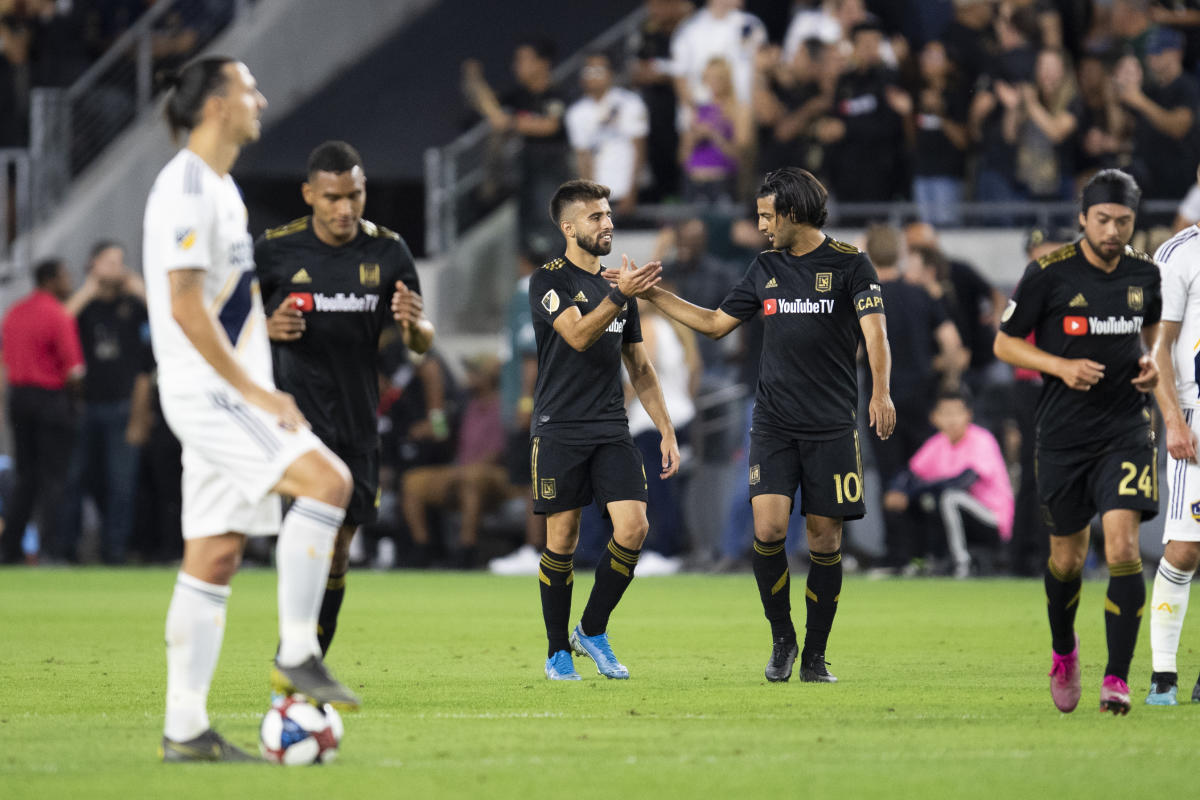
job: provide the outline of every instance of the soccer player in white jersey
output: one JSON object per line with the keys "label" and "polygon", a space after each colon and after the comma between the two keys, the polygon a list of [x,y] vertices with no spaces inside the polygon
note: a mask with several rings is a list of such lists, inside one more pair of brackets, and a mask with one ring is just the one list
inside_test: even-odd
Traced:
{"label": "soccer player in white jersey", "polygon": [[[167,615],[167,694],[162,756],[166,762],[257,760],[232,745],[210,727],[205,706],[222,641],[230,579],[239,565],[246,536],[277,534],[279,645],[272,678],[277,690],[302,692],[316,702],[357,709],[358,698],[329,674],[322,661],[315,632],[334,540],[352,489],[347,467],[313,435],[290,395],[275,390],[264,314],[255,275],[245,207],[230,172],[242,146],[260,137],[260,114],[267,104],[245,64],[224,57],[205,57],[186,64],[173,78],[164,109],[174,136],[187,131],[186,146],[160,172],[148,198],[144,221],[144,266],[152,343],[158,366],[161,404],[166,420],[183,446],[183,559]],[[277,494],[296,498],[282,522]]]}
{"label": "soccer player in white jersey", "polygon": [[[1200,466],[1197,459],[1197,435],[1200,429],[1200,400],[1197,379],[1200,360],[1200,226],[1192,224],[1175,235],[1154,253],[1162,273],[1163,312],[1158,334],[1157,360],[1161,377],[1155,393],[1165,423],[1168,454],[1167,479],[1169,487],[1167,517],[1163,535],[1165,547],[1153,586],[1150,620],[1152,659],[1151,687],[1145,702],[1149,705],[1177,705],[1177,653],[1193,576],[1200,563]],[[1192,702],[1200,702],[1200,678],[1191,693]]]}

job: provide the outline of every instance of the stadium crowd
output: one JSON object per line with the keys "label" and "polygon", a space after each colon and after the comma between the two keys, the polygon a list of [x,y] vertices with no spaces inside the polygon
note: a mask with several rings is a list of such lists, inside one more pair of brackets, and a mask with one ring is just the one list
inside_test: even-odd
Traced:
{"label": "stadium crowd", "polygon": [[[483,357],[452,365],[436,350],[418,359],[394,342],[380,356],[383,508],[379,520],[359,541],[354,557],[377,565],[478,567],[522,541],[519,550],[490,562],[496,572],[535,572],[544,535],[528,506],[528,465],[523,457],[531,407],[533,344],[527,297],[529,273],[554,255],[561,239],[545,218],[548,195],[567,177],[585,176],[611,187],[614,211],[632,218],[647,203],[682,202],[687,212],[660,229],[655,254],[675,292],[703,306],[716,307],[762,245],[754,224],[739,213],[764,171],[787,163],[818,174],[837,203],[915,202],[919,212],[907,227],[871,224],[859,244],[879,270],[886,304],[906,311],[889,317],[895,399],[902,421],[896,436],[870,453],[884,497],[871,508],[885,519],[885,553],[857,551],[851,524],[846,550],[882,574],[1040,573],[1047,548],[1032,480],[1032,412],[1039,376],[1011,372],[993,358],[991,344],[1005,296],[984,274],[942,252],[936,230],[976,222],[962,215],[962,201],[1070,200],[1096,170],[1116,166],[1134,175],[1148,198],[1179,201],[1195,187],[1190,166],[1200,161],[1200,3],[1143,0],[956,0],[949,2],[830,0],[792,3],[788,14],[752,13],[784,5],[733,0],[647,0],[643,24],[619,49],[587,55],[576,92],[550,79],[558,53],[553,41],[530,37],[514,49],[512,90],[494,91],[478,62],[463,64],[465,102],[502,138],[522,139],[519,176],[522,276],[510,305],[503,364]],[[72,503],[43,502],[41,560],[168,560],[178,555],[178,456],[141,378],[153,372],[136,331],[144,315],[136,280],[104,259],[119,245],[99,242],[80,293],[40,289],[60,298],[90,377],[111,368],[120,396],[81,385],[67,424],[75,466],[43,477],[53,496],[91,494],[103,520],[91,552],[77,549],[90,517]],[[746,570],[751,529],[745,489],[746,429],[762,343],[760,325],[713,343],[648,312],[642,324],[688,459],[685,472],[650,498],[651,530],[639,574],[680,569]],[[128,24],[138,4],[0,0],[0,106],[19,112],[0,116],[0,146],[22,143],[29,86],[69,84]],[[727,521],[695,520],[687,510],[688,482],[712,464],[731,468]],[[608,537],[599,513],[585,513],[577,563],[586,563]],[[1074,237],[1071,231],[1038,229],[1013,259],[1032,258]],[[704,424],[722,411],[699,401],[730,390],[733,425]],[[124,469],[106,469],[109,485],[87,486],[88,464],[108,457]],[[1200,219],[1200,195],[1182,206],[1175,228]],[[7,492],[1,515],[9,517],[19,483]],[[72,386],[66,372],[53,380],[55,392]],[[25,557],[35,562],[40,553],[28,536]],[[632,431],[649,430],[630,408]],[[10,528],[4,556],[17,559]],[[164,61],[190,51],[163,47]],[[14,357],[6,326],[3,357]]]}

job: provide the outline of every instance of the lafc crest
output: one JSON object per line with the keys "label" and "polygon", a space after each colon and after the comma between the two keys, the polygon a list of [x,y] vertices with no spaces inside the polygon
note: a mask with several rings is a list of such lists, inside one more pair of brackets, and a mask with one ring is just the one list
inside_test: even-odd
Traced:
{"label": "lafc crest", "polygon": [[375,263],[360,263],[359,268],[360,285],[369,288],[379,287],[381,280],[381,268],[379,264]]}
{"label": "lafc crest", "polygon": [[823,272],[821,273],[816,273],[815,282],[815,290],[819,292],[827,292],[832,290],[832,272]]}
{"label": "lafc crest", "polygon": [[1127,299],[1129,308],[1134,311],[1142,311],[1144,302],[1142,286],[1129,286],[1127,292]]}

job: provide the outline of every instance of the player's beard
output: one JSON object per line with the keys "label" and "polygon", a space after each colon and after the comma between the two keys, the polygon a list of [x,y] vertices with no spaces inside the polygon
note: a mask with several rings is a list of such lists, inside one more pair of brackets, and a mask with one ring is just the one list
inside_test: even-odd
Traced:
{"label": "player's beard", "polygon": [[1085,233],[1085,237],[1091,249],[1104,260],[1109,261],[1119,257],[1122,253],[1127,243],[1118,241],[1108,244],[1094,240]]}
{"label": "player's beard", "polygon": [[589,239],[577,235],[576,240],[579,247],[589,254],[597,256],[604,256],[610,254],[612,247],[611,237],[606,244],[600,244],[600,233],[594,237]]}

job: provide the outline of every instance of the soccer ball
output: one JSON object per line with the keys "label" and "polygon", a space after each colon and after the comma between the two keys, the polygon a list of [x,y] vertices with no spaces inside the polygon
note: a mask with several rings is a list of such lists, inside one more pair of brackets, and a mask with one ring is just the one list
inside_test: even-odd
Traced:
{"label": "soccer ball", "polygon": [[305,695],[293,694],[274,702],[264,717],[260,727],[260,751],[269,762],[291,766],[329,763],[334,760],[345,728],[337,711],[327,704],[320,708],[312,704]]}

